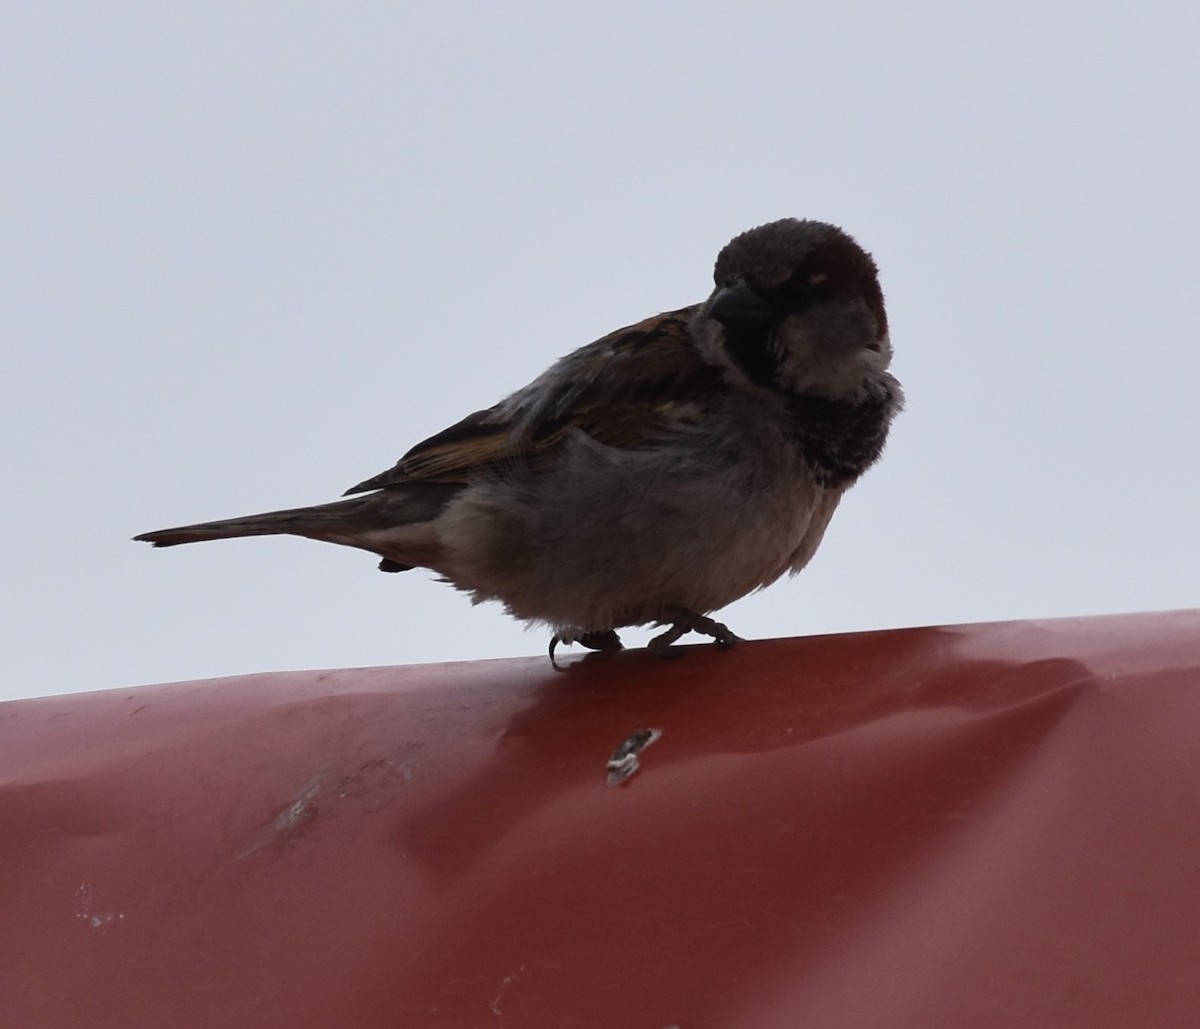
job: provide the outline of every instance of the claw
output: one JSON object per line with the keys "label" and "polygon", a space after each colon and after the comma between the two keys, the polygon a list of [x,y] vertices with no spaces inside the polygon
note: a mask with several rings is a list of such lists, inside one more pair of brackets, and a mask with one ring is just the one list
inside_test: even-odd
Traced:
{"label": "claw", "polygon": [[[689,631],[698,632],[711,637],[716,643],[719,649],[728,649],[742,640],[724,625],[706,616],[683,609],[678,609],[664,613],[673,622],[666,631],[650,640],[646,648],[661,659],[675,656],[671,649],[673,644]],[[658,624],[667,624],[665,620]]]}
{"label": "claw", "polygon": [[607,630],[579,631],[566,631],[553,635],[550,641],[548,650],[551,663],[555,664],[555,652],[558,644],[568,644],[577,643],[584,647],[594,651],[605,652],[623,651],[624,647],[617,633],[613,629]]}
{"label": "claw", "polygon": [[657,657],[664,658],[675,656],[671,652],[672,645],[685,634],[691,628],[685,623],[676,622],[668,630],[653,638],[647,643],[647,649]]}

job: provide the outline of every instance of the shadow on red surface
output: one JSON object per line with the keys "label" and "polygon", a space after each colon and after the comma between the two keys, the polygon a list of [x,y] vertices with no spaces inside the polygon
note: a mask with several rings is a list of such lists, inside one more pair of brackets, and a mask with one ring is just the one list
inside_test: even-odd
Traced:
{"label": "shadow on red surface", "polygon": [[[750,643],[725,653],[701,646],[668,663],[637,653],[576,661],[557,674],[544,659],[264,675],[0,704],[0,1025],[41,1027],[646,1027],[1156,1027],[1200,1024],[1200,611],[1168,614],[922,629]],[[605,782],[614,749],[639,729],[662,730],[621,786]]]}

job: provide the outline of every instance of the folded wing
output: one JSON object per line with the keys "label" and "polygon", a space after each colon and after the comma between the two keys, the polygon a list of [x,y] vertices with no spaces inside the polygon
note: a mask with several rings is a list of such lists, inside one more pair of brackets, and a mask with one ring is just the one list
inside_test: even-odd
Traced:
{"label": "folded wing", "polygon": [[662,314],[614,332],[562,358],[537,380],[487,410],[476,412],[413,447],[392,468],[352,487],[346,495],[404,485],[415,481],[460,483],[513,469],[535,469],[552,464],[558,449],[572,433],[583,432],[601,444],[625,449],[648,445],[672,426],[700,419],[723,387],[719,371],[701,360],[693,344],[689,324],[697,308],[690,307]]}

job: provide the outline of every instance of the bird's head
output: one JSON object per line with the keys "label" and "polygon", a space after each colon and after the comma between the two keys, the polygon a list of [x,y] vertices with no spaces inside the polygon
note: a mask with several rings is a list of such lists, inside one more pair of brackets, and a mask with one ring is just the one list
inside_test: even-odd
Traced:
{"label": "bird's head", "polygon": [[727,243],[718,256],[714,270],[715,290],[701,310],[696,327],[701,348],[707,358],[757,386],[791,395],[816,394],[849,399],[859,394],[873,378],[885,372],[892,356],[886,315],[875,262],[850,236],[834,225],[809,220],[784,219],[748,230]]}

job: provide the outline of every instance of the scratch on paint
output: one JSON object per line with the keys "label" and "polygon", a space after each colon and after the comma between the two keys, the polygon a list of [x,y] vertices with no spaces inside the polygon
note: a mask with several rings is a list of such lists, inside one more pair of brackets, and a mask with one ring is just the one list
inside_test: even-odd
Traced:
{"label": "scratch on paint", "polygon": [[293,802],[276,816],[271,823],[272,828],[280,834],[293,831],[318,813],[319,808],[314,802],[323,787],[323,777],[319,775],[313,778],[301,791]]}
{"label": "scratch on paint", "polygon": [[319,813],[320,808],[316,801],[325,787],[325,774],[317,773],[303,786],[293,801],[276,814],[249,845],[236,855],[236,860],[243,859],[274,844],[283,844],[300,834]]}

